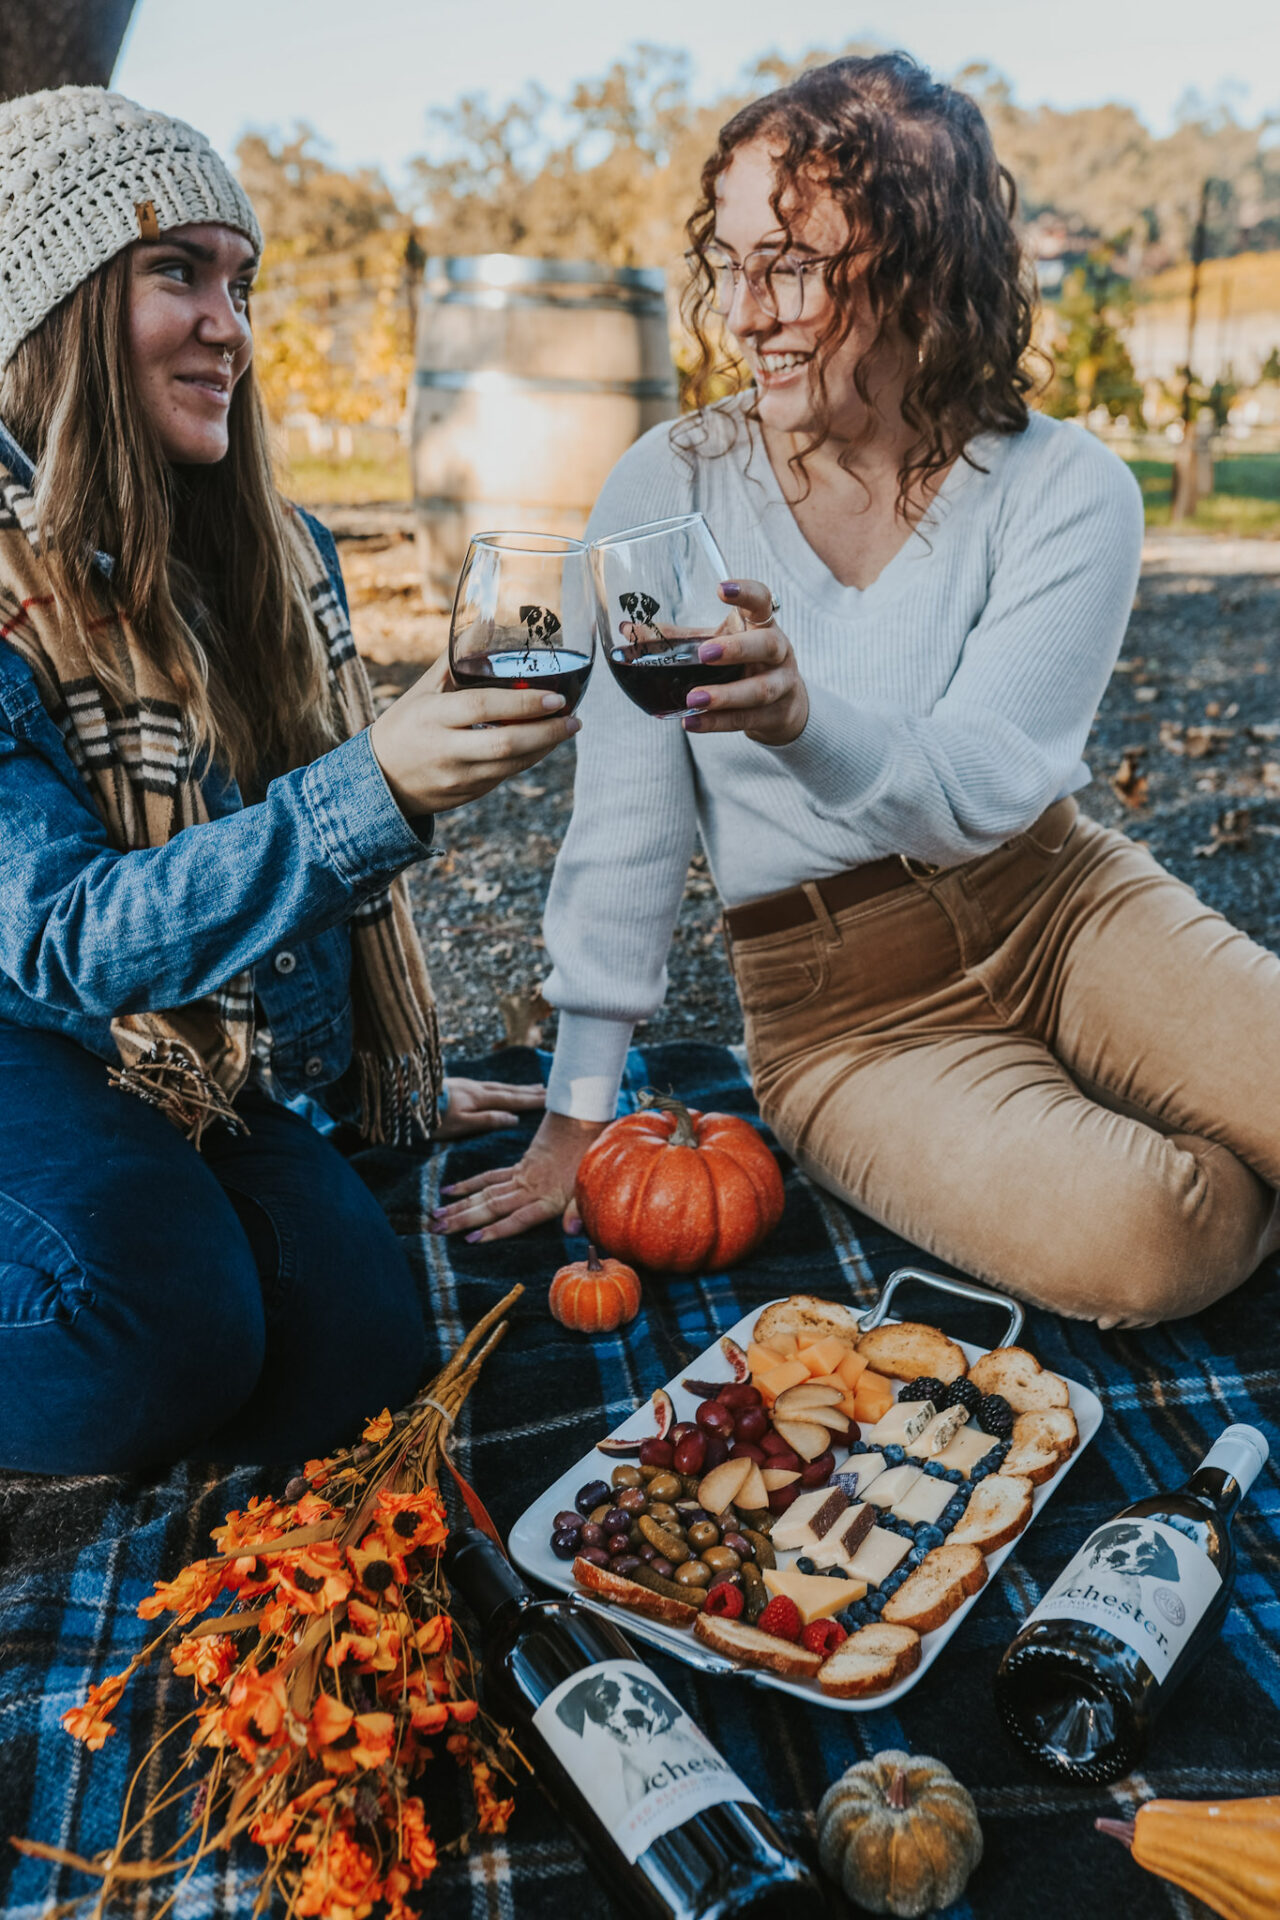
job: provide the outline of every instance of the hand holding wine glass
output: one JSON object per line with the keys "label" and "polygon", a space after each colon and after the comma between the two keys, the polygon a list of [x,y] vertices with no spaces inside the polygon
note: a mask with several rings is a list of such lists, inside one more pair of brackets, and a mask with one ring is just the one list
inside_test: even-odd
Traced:
{"label": "hand holding wine glass", "polygon": [[699,646],[699,659],[705,667],[722,664],[735,670],[728,684],[710,685],[704,680],[688,694],[684,730],[701,733],[739,731],[763,745],[787,746],[803,732],[809,716],[809,695],[788,637],[775,622],[777,603],[769,588],[756,580],[724,581],[719,589],[723,599],[746,615],[747,625],[735,632],[725,632]]}

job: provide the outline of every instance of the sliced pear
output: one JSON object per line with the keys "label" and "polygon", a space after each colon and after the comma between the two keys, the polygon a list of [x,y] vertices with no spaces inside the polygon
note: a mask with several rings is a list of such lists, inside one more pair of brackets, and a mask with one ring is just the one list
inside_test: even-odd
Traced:
{"label": "sliced pear", "polygon": [[849,1428],[849,1417],[836,1406],[814,1406],[803,1409],[795,1417],[805,1424],[814,1424],[823,1426],[836,1435],[846,1435]]}
{"label": "sliced pear", "polygon": [[758,1471],[750,1458],[727,1459],[705,1475],[698,1486],[698,1499],[702,1506],[711,1514],[718,1514],[734,1503],[741,1488],[753,1470]]}
{"label": "sliced pear", "polygon": [[769,1493],[799,1480],[800,1476],[798,1472],[787,1470],[764,1468],[761,1472],[761,1478],[766,1489]]}
{"label": "sliced pear", "polygon": [[733,1497],[733,1503],[743,1512],[755,1512],[766,1507],[768,1503],[768,1489],[764,1483],[762,1471],[755,1462],[749,1462],[750,1472]]}
{"label": "sliced pear", "polygon": [[826,1451],[830,1444],[830,1431],[826,1426],[812,1422],[795,1420],[780,1420],[774,1419],[775,1430],[794,1452],[808,1463]]}
{"label": "sliced pear", "polygon": [[844,1396],[843,1391],[829,1386],[806,1383],[787,1388],[777,1396],[775,1403],[776,1410],[786,1415],[789,1411],[799,1414],[801,1410],[811,1407],[836,1405]]}

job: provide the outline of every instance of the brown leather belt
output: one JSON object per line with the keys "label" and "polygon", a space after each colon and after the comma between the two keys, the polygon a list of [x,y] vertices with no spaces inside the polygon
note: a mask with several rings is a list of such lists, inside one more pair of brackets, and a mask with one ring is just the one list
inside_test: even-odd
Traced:
{"label": "brown leather belt", "polygon": [[[919,873],[900,856],[889,856],[811,883],[831,915],[912,883],[916,877],[927,877],[937,869],[921,867]],[[782,932],[816,921],[818,916],[804,887],[796,887],[727,909],[723,917],[726,930],[732,940],[751,939]]]}

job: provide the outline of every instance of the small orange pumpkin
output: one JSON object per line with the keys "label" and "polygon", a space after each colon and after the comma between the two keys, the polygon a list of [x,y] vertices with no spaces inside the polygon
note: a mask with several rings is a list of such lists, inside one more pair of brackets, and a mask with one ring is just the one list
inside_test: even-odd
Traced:
{"label": "small orange pumpkin", "polygon": [[640,1283],[634,1270],[615,1258],[600,1259],[594,1245],[589,1245],[587,1260],[569,1263],[555,1274],[550,1288],[549,1303],[553,1317],[567,1328],[587,1333],[612,1331],[636,1318],[641,1300]]}

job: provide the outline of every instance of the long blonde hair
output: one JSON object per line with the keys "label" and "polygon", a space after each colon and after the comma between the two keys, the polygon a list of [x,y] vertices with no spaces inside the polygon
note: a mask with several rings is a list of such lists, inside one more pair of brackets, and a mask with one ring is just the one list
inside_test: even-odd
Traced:
{"label": "long blonde hair", "polygon": [[[34,495],[39,533],[57,598],[82,629],[103,691],[123,704],[130,684],[105,642],[94,644],[108,600],[127,617],[141,646],[173,685],[197,766],[215,760],[237,779],[246,798],[259,797],[272,777],[313,759],[338,739],[325,650],[291,560],[285,507],[274,484],[265,418],[250,364],[234,389],[229,416],[229,452],[213,466],[170,467],[137,400],[131,369],[128,322],[130,262],[126,251],[81,285],[22,342],[0,381],[0,417],[38,467]],[[94,560],[95,549],[114,556],[109,587]]]}

